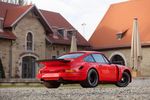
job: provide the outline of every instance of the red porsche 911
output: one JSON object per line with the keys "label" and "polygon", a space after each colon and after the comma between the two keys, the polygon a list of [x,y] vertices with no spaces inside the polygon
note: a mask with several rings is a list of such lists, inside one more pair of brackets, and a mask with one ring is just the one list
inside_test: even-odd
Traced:
{"label": "red porsche 911", "polygon": [[115,84],[119,87],[126,87],[132,80],[132,78],[130,68],[122,65],[111,64],[104,54],[103,54],[99,52],[91,51],[77,51],[79,52],[74,52],[66,54],[61,56],[56,59],[48,60],[39,60],[38,63],[45,65],[39,71],[37,75],[37,78],[41,80],[47,88],[57,88],[59,87],[61,83],[79,83],[82,87],[87,88],[95,87],[100,83],[111,83]]}

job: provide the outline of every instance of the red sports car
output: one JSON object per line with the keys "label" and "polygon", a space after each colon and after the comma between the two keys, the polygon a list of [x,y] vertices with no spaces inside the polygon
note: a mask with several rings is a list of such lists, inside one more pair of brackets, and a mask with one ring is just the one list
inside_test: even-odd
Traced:
{"label": "red sports car", "polygon": [[120,87],[126,87],[132,80],[131,72],[129,67],[124,66],[120,65],[111,64],[104,54],[100,53],[101,52],[89,51],[80,51],[78,52],[74,52],[66,54],[61,56],[56,59],[48,60],[41,60],[37,61],[41,64],[44,64],[44,67],[42,67],[37,75],[37,78],[41,80],[47,88],[57,88],[59,87],[61,83],[79,83],[82,87],[86,88],[91,87],[95,87],[99,84],[97,83],[113,83]]}

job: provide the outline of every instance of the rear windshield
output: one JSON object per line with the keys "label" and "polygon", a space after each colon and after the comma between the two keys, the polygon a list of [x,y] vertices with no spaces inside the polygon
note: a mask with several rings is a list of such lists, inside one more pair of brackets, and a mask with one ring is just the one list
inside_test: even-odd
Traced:
{"label": "rear windshield", "polygon": [[68,54],[58,57],[57,59],[72,58],[77,58],[83,55],[85,53],[76,53],[72,54]]}

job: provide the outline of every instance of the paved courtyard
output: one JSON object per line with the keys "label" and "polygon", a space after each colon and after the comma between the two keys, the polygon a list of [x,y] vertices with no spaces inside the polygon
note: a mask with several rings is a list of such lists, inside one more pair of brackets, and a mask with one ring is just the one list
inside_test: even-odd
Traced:
{"label": "paved courtyard", "polygon": [[150,78],[136,78],[138,79],[134,79],[133,81],[128,87],[122,88],[117,87],[113,85],[99,85],[99,86],[95,88],[91,88],[85,89],[87,88],[81,88],[80,86],[76,85],[71,86],[69,85],[62,86],[57,89],[48,89],[44,87],[18,87],[4,88],[0,88],[0,100],[150,100]]}

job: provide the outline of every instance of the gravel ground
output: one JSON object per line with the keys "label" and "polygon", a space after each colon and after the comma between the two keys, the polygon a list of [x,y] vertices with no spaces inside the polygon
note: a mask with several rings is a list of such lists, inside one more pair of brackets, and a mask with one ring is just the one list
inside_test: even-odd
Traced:
{"label": "gravel ground", "polygon": [[62,86],[57,89],[48,89],[44,87],[22,87],[16,88],[18,87],[6,88],[0,88],[0,100],[101,100],[124,100],[150,100],[150,78],[137,78],[139,79],[134,79],[128,86],[124,88],[120,88],[113,85],[99,85],[98,87],[94,88],[81,88],[81,87],[77,85],[71,86],[70,85]]}

